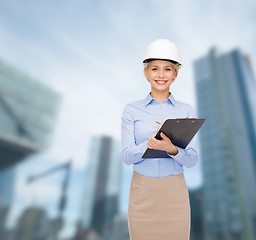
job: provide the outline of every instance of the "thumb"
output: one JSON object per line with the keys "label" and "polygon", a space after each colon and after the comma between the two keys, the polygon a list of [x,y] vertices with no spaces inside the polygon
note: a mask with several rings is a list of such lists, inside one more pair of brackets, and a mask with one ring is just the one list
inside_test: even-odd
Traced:
{"label": "thumb", "polygon": [[160,136],[164,139],[166,139],[168,137],[162,132],[161,131]]}

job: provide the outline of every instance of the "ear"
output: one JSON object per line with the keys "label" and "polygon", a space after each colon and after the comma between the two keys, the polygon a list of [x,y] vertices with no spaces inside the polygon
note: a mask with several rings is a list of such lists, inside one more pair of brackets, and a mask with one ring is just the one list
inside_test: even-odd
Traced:
{"label": "ear", "polygon": [[177,77],[177,70],[175,68],[175,73],[173,82]]}
{"label": "ear", "polygon": [[144,75],[147,80],[148,80],[148,75],[147,70],[148,69],[144,68]]}

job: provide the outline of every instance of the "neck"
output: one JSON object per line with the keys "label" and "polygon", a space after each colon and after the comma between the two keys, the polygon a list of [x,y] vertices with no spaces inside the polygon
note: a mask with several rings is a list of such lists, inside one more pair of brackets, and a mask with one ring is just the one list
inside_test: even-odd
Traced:
{"label": "neck", "polygon": [[152,98],[156,100],[157,102],[161,103],[170,96],[169,90],[164,92],[159,92],[153,91],[152,88],[150,94]]}

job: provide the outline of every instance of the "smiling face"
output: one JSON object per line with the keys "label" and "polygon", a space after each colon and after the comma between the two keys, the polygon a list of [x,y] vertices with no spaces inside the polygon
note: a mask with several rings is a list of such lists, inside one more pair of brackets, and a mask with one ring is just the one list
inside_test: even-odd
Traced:
{"label": "smiling face", "polygon": [[171,85],[174,80],[177,76],[177,72],[172,63],[168,61],[162,60],[155,60],[150,62],[149,62],[146,68],[144,68],[144,75],[151,85],[151,91],[154,92],[169,92],[170,85]]}

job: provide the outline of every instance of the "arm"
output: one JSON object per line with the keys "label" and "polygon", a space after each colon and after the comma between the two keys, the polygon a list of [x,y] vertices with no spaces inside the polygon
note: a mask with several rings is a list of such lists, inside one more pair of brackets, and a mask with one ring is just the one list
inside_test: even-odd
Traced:
{"label": "arm", "polygon": [[[169,154],[168,152],[166,153],[174,159],[174,160],[188,168],[193,168],[191,167],[195,166],[198,161],[198,153],[197,155],[198,149],[198,139],[197,134],[196,134],[186,148],[184,149],[181,148],[176,146],[177,150],[178,148],[178,153],[175,155]],[[193,108],[191,108],[190,118],[196,118],[196,116],[195,112]]]}
{"label": "arm", "polygon": [[197,150],[197,135],[194,136],[194,137],[186,148],[184,149],[181,148],[176,146],[177,150],[178,148],[178,153],[175,155],[169,154],[168,152],[166,153],[174,159],[174,160],[188,168],[191,168],[196,165],[197,161],[198,161]]}
{"label": "arm", "polygon": [[122,117],[121,120],[121,135],[122,155],[122,160],[126,165],[130,165],[140,161],[143,161],[142,156],[145,151],[147,148],[147,141],[137,145],[135,142],[134,129],[134,123],[131,111],[129,108],[129,105],[126,105],[123,111]]}

